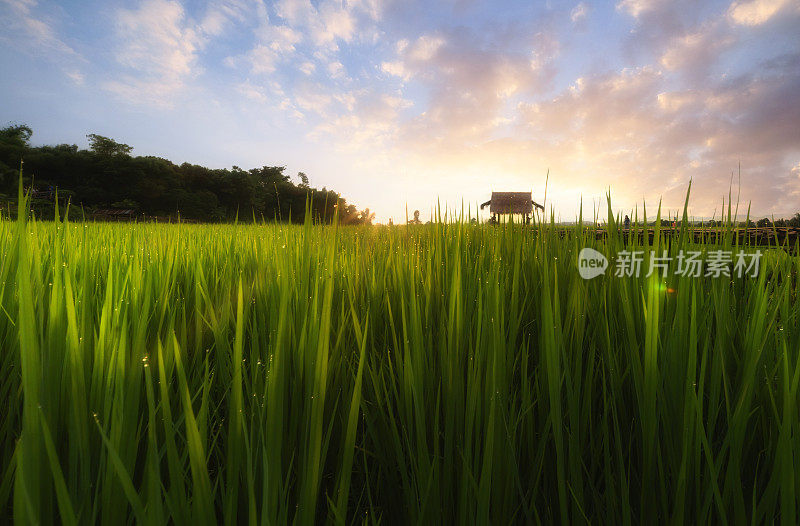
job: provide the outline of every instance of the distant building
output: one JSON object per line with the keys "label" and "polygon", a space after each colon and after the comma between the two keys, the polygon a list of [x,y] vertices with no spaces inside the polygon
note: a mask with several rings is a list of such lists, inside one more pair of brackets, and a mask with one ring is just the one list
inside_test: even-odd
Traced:
{"label": "distant building", "polygon": [[529,222],[534,206],[544,212],[544,207],[532,200],[532,192],[492,192],[491,199],[480,205],[481,210],[488,206],[492,215],[490,221],[493,223],[497,222],[498,216],[515,214],[520,215],[524,218],[524,222]]}

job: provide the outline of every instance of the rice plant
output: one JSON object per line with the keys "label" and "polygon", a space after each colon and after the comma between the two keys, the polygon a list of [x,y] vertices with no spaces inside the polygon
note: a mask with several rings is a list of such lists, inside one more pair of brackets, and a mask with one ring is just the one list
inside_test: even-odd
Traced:
{"label": "rice plant", "polygon": [[590,246],[612,259],[622,250],[641,249],[676,257],[681,250],[736,250],[738,241],[732,225],[712,244],[696,244],[688,223],[676,237],[640,235],[639,226],[623,233],[611,213],[604,240],[582,226],[559,228],[552,221],[530,225],[475,225],[453,219],[422,226],[356,228],[316,225],[87,224],[29,219],[21,205],[17,219],[0,218],[0,520],[28,524],[253,524],[652,523],[795,524],[800,520],[800,310],[797,247],[765,247],[758,277],[650,276],[580,278],[576,263],[579,251]]}

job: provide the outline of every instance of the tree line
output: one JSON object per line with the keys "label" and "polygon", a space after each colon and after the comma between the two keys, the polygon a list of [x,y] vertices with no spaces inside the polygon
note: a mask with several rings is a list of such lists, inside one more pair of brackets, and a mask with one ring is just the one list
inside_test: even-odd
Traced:
{"label": "tree line", "polygon": [[119,212],[133,217],[178,218],[202,222],[249,221],[253,220],[303,222],[309,209],[315,220],[330,222],[337,212],[341,224],[370,224],[375,216],[367,209],[360,211],[333,190],[312,188],[305,173],[298,173],[298,182],[293,182],[283,166],[267,166],[245,170],[236,166],[229,169],[214,169],[187,163],[177,165],[166,159],[153,156],[131,156],[132,147],[101,135],[88,134],[90,149],[81,149],[76,145],[32,146],[30,142],[33,132],[28,125],[10,125],[0,130],[0,198],[11,201],[8,196],[16,196],[20,163],[24,160],[23,185],[32,191],[34,203],[44,210],[57,192],[59,198],[69,199],[73,213],[97,214]]}

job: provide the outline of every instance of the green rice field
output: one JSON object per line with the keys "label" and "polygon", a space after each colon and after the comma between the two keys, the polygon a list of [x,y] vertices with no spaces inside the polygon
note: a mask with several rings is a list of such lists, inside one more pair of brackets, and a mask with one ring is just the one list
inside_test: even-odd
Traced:
{"label": "green rice field", "polygon": [[[21,216],[0,222],[0,521],[24,524],[455,524],[797,524],[800,520],[800,313],[797,247],[765,247],[756,277],[661,276],[617,277],[611,270],[589,281],[578,275],[577,253],[589,246],[608,256],[637,247],[641,238],[610,223],[605,241],[576,226],[565,233],[551,224],[490,226],[450,220],[409,227],[342,227],[334,225],[215,225],[43,222]],[[712,245],[695,245],[687,230],[668,238],[657,230],[651,248],[656,252],[738,250],[731,232]]]}

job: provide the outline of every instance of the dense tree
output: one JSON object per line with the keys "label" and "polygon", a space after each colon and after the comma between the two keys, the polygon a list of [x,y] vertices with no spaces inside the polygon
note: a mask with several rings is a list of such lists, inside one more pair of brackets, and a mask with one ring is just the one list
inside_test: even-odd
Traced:
{"label": "dense tree", "polygon": [[375,214],[370,212],[370,208],[367,208],[359,214],[360,221],[365,224],[369,224],[371,225],[375,217]]}
{"label": "dense tree", "polygon": [[122,155],[129,155],[133,148],[126,144],[119,143],[110,138],[95,134],[89,134],[86,136],[89,140],[90,144],[90,150],[103,156]]}
{"label": "dense tree", "polygon": [[301,180],[300,185],[301,187],[308,188],[310,185],[308,176],[303,172],[298,172],[298,178]]}
{"label": "dense tree", "polygon": [[33,132],[31,128],[26,125],[10,125],[0,131],[0,138],[5,144],[13,146],[26,147]]}
{"label": "dense tree", "polygon": [[17,180],[20,161],[24,152],[28,147],[29,140],[32,135],[32,129],[25,125],[10,125],[0,131],[0,191],[5,187]]}
{"label": "dense tree", "polygon": [[148,216],[169,216],[200,221],[261,220],[303,222],[309,209],[315,220],[330,221],[338,211],[340,222],[347,224],[370,223],[375,216],[367,211],[360,212],[336,193],[327,189],[317,190],[309,186],[307,176],[301,173],[299,185],[292,183],[283,166],[265,166],[248,170],[234,166],[230,169],[213,169],[187,163],[177,165],[166,159],[150,156],[130,156],[133,147],[96,134],[89,134],[90,150],[79,149],[76,145],[30,147],[31,129],[23,125],[13,125],[0,130],[0,192],[13,197],[16,193],[20,162],[24,158],[25,185],[41,189],[57,188],[60,195],[69,195],[73,204],[82,206],[89,214],[98,209],[121,208]]}

